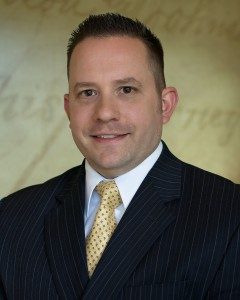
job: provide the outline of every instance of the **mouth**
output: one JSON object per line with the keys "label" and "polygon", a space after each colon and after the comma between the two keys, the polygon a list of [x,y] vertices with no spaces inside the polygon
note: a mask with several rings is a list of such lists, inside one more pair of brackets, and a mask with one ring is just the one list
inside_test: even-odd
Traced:
{"label": "mouth", "polygon": [[126,134],[106,134],[94,135],[90,136],[96,140],[96,141],[101,142],[116,141],[120,140],[124,138],[128,135],[128,133]]}

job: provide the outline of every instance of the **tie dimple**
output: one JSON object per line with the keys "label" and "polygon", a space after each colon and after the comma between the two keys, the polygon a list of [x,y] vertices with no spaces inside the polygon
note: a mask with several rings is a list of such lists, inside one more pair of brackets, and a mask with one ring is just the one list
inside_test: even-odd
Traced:
{"label": "tie dimple", "polygon": [[96,190],[100,197],[100,205],[95,217],[95,220],[91,231],[86,241],[86,247],[89,276],[91,276],[95,268],[99,261],[104,250],[116,227],[117,226],[115,218],[114,213],[115,208],[119,206],[122,202],[119,191],[116,184],[114,180],[109,181],[102,181],[96,186]]}

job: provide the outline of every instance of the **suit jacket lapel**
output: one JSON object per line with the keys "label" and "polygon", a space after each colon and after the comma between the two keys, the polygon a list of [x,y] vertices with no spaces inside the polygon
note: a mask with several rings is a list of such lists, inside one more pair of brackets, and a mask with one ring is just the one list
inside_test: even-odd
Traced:
{"label": "suit jacket lapel", "polygon": [[142,258],[147,252],[154,242],[162,233],[176,218],[174,209],[169,207],[173,200],[179,199],[181,190],[181,162],[172,155],[164,143],[164,148],[160,157],[143,182],[130,204],[107,246],[92,277],[87,286],[84,295],[84,299],[94,299],[98,297],[102,299],[106,299],[117,295],[128,279],[128,278]]}
{"label": "suit jacket lapel", "polygon": [[88,276],[86,259],[85,246],[84,224],[85,182],[85,175],[84,166],[80,166],[80,171],[76,179],[68,190],[58,196],[59,206],[50,213],[45,220],[45,232],[46,250],[49,262],[50,268],[52,272],[54,281],[60,298],[69,299],[79,299],[88,280]]}

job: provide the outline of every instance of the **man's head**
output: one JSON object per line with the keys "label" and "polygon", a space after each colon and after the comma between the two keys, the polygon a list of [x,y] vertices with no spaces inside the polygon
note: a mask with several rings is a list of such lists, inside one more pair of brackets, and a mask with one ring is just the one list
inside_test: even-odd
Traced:
{"label": "man's head", "polygon": [[103,37],[122,36],[126,36],[139,39],[144,43],[148,52],[149,58],[149,66],[153,73],[156,83],[156,87],[160,92],[165,86],[164,68],[163,51],[161,43],[157,37],[142,23],[137,20],[135,21],[131,19],[121,15],[117,14],[108,13],[101,15],[91,15],[84,21],[73,31],[69,40],[67,52],[67,69],[69,75],[69,66],[72,53],[77,44],[82,41],[86,38],[91,37]]}
{"label": "man's head", "polygon": [[[154,151],[160,142],[162,131],[162,125],[169,120],[177,102],[177,94],[175,88],[167,87],[156,88],[156,75],[151,67],[149,50],[141,38],[124,34],[105,35],[88,35],[73,43],[69,48],[69,93],[64,96],[66,112],[70,121],[70,126],[74,140],[79,149],[94,169],[107,178],[114,178],[129,171],[138,165]],[[108,26],[114,29],[114,22]]]}

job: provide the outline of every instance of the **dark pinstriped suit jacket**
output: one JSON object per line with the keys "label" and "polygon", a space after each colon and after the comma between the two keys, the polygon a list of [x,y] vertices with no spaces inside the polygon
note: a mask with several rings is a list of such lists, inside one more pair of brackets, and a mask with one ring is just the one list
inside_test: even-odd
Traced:
{"label": "dark pinstriped suit jacket", "polygon": [[85,249],[84,226],[84,189],[85,175],[84,166],[77,167],[40,185],[26,188],[0,201],[0,287],[2,298],[18,300],[90,299],[195,299],[240,299],[240,193],[237,186],[225,179],[184,163],[175,158],[164,145],[162,154],[140,187],[120,222],[103,255],[91,279],[88,278]]}

